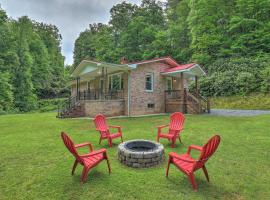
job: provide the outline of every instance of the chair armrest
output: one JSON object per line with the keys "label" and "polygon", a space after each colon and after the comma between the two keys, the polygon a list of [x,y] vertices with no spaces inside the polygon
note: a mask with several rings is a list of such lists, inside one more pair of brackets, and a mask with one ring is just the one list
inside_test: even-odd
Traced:
{"label": "chair armrest", "polygon": [[109,125],[109,127],[114,128],[121,128],[121,126],[111,125]]}
{"label": "chair armrest", "polygon": [[117,130],[121,133],[122,132],[121,127],[122,126],[110,125],[109,126],[110,128],[114,128],[119,129]]}
{"label": "chair armrest", "polygon": [[106,129],[102,129],[96,128],[96,131],[102,131],[100,132],[108,131]]}
{"label": "chair armrest", "polygon": [[106,153],[106,149],[104,148],[101,149],[96,151],[93,151],[87,154],[79,155],[82,157],[87,157],[94,156],[94,155]]}
{"label": "chair armrest", "polygon": [[156,127],[159,129],[161,129],[169,126],[169,124],[165,125],[163,125]]}
{"label": "chair armrest", "polygon": [[191,159],[187,159],[183,158],[176,153],[175,152],[171,152],[170,154],[169,152],[169,156],[174,158],[177,159],[181,160],[185,162],[192,163],[197,162],[195,160]]}
{"label": "chair armrest", "polygon": [[194,145],[190,145],[188,148],[188,149],[187,153],[190,154],[191,150],[193,149],[196,150],[201,151],[204,149],[202,147]]}
{"label": "chair armrest", "polygon": [[93,151],[93,147],[91,143],[89,142],[84,142],[86,143],[82,143],[75,145],[75,148],[80,148],[85,146],[89,146],[90,151]]}

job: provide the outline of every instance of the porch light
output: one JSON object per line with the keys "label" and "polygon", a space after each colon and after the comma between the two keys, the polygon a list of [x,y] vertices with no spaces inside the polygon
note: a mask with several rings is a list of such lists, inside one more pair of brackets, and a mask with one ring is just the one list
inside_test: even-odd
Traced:
{"label": "porch light", "polygon": [[173,78],[173,82],[176,82],[176,78]]}
{"label": "porch light", "polygon": [[101,71],[100,70],[96,73],[101,74]]}

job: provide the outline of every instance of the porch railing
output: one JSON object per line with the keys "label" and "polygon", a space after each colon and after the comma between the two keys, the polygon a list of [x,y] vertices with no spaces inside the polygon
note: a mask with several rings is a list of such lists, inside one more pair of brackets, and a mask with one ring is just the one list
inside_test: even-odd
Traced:
{"label": "porch railing", "polygon": [[181,100],[183,97],[183,92],[180,90],[165,90],[165,100],[171,100],[169,99],[174,100]]}
{"label": "porch railing", "polygon": [[192,105],[193,109],[195,109],[197,113],[206,112],[210,113],[210,104],[209,100],[202,96],[201,95],[192,93],[184,89],[184,91],[182,90],[165,90],[165,105],[168,101],[173,100],[180,101],[183,106],[183,111],[186,112],[187,110],[187,106],[188,104]]}
{"label": "porch railing", "polygon": [[124,99],[124,90],[107,90],[103,91],[98,89],[89,89],[87,90],[79,91],[78,96],[78,100],[115,100]]}

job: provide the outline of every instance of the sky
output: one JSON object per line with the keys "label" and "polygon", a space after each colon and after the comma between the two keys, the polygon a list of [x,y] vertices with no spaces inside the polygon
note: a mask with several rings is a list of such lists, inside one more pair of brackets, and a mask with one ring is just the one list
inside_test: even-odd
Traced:
{"label": "sky", "polygon": [[[91,23],[106,23],[110,20],[110,15],[109,11],[113,5],[123,2],[123,0],[0,0],[0,4],[2,8],[6,11],[8,16],[16,19],[21,16],[27,15],[32,19],[39,22],[44,22],[49,24],[53,24],[57,26],[62,36],[62,52],[65,57],[65,64],[73,64],[73,51],[74,43],[80,32],[84,31]],[[134,3],[139,5],[141,1],[139,0],[126,0],[126,2]]]}

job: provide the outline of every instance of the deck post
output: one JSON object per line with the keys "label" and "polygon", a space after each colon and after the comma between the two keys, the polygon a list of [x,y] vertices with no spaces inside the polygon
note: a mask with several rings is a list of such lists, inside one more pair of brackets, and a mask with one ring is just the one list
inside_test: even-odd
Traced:
{"label": "deck post", "polygon": [[181,93],[182,99],[182,112],[185,113],[186,111],[186,94],[184,88],[184,74],[182,71],[180,74],[181,87],[181,91],[182,95]]}
{"label": "deck post", "polygon": [[195,87],[196,97],[198,98],[199,93],[198,80],[198,76],[195,76]]}
{"label": "deck post", "polygon": [[198,107],[199,112],[201,113],[202,112],[201,105],[201,99],[199,97],[199,89],[198,78],[199,80],[198,76],[195,76],[195,88],[196,98],[197,98],[199,102]]}
{"label": "deck post", "polygon": [[76,81],[76,98],[77,98],[79,93],[78,90],[78,82],[79,78],[77,76]]}
{"label": "deck post", "polygon": [[80,99],[80,77],[78,77],[77,80],[77,95],[79,101]]}

